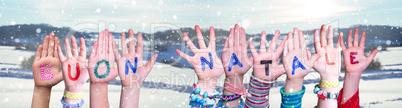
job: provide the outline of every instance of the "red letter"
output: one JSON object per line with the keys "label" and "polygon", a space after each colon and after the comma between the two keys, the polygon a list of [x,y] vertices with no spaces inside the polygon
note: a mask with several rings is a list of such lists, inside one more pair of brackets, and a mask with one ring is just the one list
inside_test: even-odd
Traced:
{"label": "red letter", "polygon": [[355,61],[353,60],[357,57],[353,56],[358,54],[358,52],[350,52],[350,63],[353,64],[358,64],[359,62],[360,61]]}
{"label": "red letter", "polygon": [[72,77],[71,72],[71,67],[69,63],[68,65],[68,76],[70,80],[75,81],[79,78],[80,74],[80,72],[79,63],[76,63],[76,68],[77,74],[75,78]]}
{"label": "red letter", "polygon": [[325,57],[326,55],[326,61],[328,65],[334,65],[336,63],[334,62],[330,62],[328,56],[326,52]]}

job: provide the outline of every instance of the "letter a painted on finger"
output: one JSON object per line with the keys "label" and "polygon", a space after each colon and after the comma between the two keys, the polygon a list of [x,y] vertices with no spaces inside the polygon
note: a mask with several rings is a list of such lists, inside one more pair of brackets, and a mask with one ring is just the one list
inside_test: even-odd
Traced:
{"label": "letter a painted on finger", "polygon": [[350,52],[350,63],[353,64],[359,64],[359,61],[355,61],[353,60],[357,57],[354,56],[358,54],[358,52]]}
{"label": "letter a painted on finger", "polygon": [[326,57],[326,61],[328,65],[335,65],[335,62],[330,62],[328,56],[327,52],[325,55]]}
{"label": "letter a painted on finger", "polygon": [[209,55],[210,61],[207,61],[206,58],[202,57],[200,57],[201,60],[202,70],[205,71],[205,64],[207,64],[211,70],[212,68],[213,70],[213,63],[212,54],[211,53],[207,54]]}
{"label": "letter a painted on finger", "polygon": [[71,74],[71,66],[72,65],[68,64],[68,76],[70,80],[75,81],[79,78],[80,74],[80,70],[79,63],[76,63],[76,69],[77,73],[75,77],[73,78]]}
{"label": "letter a painted on finger", "polygon": [[135,74],[136,73],[137,65],[137,57],[135,57],[134,66],[132,65],[131,64],[129,60],[126,60],[125,74],[128,75],[129,71],[129,67],[133,72]]}
{"label": "letter a painted on finger", "polygon": [[233,52],[229,63],[228,71],[231,71],[233,66],[236,65],[240,66],[238,67],[243,67],[243,66],[234,53]]}
{"label": "letter a painted on finger", "polygon": [[293,62],[292,69],[292,75],[294,75],[295,71],[295,69],[300,68],[304,70],[306,69],[298,59],[295,55]]}

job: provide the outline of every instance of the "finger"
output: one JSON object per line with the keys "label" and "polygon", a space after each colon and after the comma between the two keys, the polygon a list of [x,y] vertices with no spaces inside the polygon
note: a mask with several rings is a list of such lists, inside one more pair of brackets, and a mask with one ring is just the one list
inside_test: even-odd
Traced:
{"label": "finger", "polygon": [[288,42],[287,40],[288,44],[288,50],[290,51],[294,49],[293,45],[293,41],[294,39],[292,35],[292,32],[288,32]]}
{"label": "finger", "polygon": [[43,49],[43,46],[41,45],[39,45],[37,49],[37,51],[35,55],[35,61],[39,60],[41,58],[41,54]]}
{"label": "finger", "polygon": [[[240,38],[239,36],[240,40],[238,41],[240,41],[239,45],[241,46],[242,50],[248,50],[247,49],[247,44],[245,31],[243,27],[240,27]],[[248,51],[244,51],[246,52]]]}
{"label": "finger", "polygon": [[110,34],[108,30],[107,29],[103,30],[105,31],[104,34],[104,46],[103,50],[105,54],[107,54],[109,50],[109,36]]}
{"label": "finger", "polygon": [[98,47],[97,51],[98,55],[104,53],[103,51],[104,49],[104,43],[105,45],[104,40],[104,33],[102,32],[100,32],[98,38]]}
{"label": "finger", "polygon": [[326,27],[324,23],[321,27],[321,29],[320,33],[321,37],[320,36],[321,40],[321,44],[322,46],[326,46],[327,45],[326,38],[326,34],[325,36],[326,31]]}
{"label": "finger", "polygon": [[280,66],[279,69],[279,71],[277,71],[277,77],[278,77],[284,74],[285,73],[285,69],[284,66]]}
{"label": "finger", "polygon": [[118,51],[117,47],[116,42],[113,42],[113,47],[116,60],[117,62],[121,57]]}
{"label": "finger", "polygon": [[294,37],[294,41],[293,39],[294,44],[292,45],[294,45],[294,49],[300,49],[300,43],[301,45],[300,40],[299,30],[296,28],[293,29]]}
{"label": "finger", "polygon": [[127,50],[126,36],[124,32],[122,32],[121,35],[121,44],[123,56],[125,57],[128,51]]}
{"label": "finger", "polygon": [[42,58],[47,56],[48,52],[48,48],[50,37],[47,35],[46,35],[43,43],[42,56],[41,54]]}
{"label": "finger", "polygon": [[81,37],[80,40],[80,56],[85,57],[86,57],[86,46],[84,38]]}
{"label": "finger", "polygon": [[237,23],[235,26],[234,33],[234,48],[239,48],[237,47],[241,45],[239,44],[240,42],[240,27]]}
{"label": "finger", "polygon": [[300,46],[302,46],[302,49],[304,47],[305,48],[306,47],[305,38],[303,33],[300,29],[298,32],[299,32],[299,36]]}
{"label": "finger", "polygon": [[364,48],[365,46],[365,41],[366,33],[367,32],[363,31],[361,38],[359,47]]}
{"label": "finger", "polygon": [[[95,41],[92,48],[90,55],[90,57],[94,57],[95,56],[98,54],[98,50],[99,42],[97,41]],[[68,53],[66,50],[67,54],[68,54]],[[67,49],[67,48],[66,47],[66,49]]]}
{"label": "finger", "polygon": [[178,49],[175,50],[175,51],[178,55],[184,59],[189,62],[191,61],[190,56],[189,56]]}
{"label": "finger", "polygon": [[335,46],[337,46],[334,48],[338,49],[339,46],[340,48],[340,44],[341,40],[340,42],[341,36],[339,34],[338,37],[337,42]]}
{"label": "finger", "polygon": [[287,41],[285,41],[284,50],[284,55],[282,56],[286,56],[288,52],[288,48],[289,50],[288,46],[289,42],[291,39],[287,39]]}
{"label": "finger", "polygon": [[346,48],[344,44],[343,37],[343,32],[340,32],[339,35],[338,39],[339,37],[340,39],[339,38],[340,43],[339,43],[342,49],[342,50],[346,50]]}
{"label": "finger", "polygon": [[214,28],[211,26],[209,30],[210,32],[210,37],[209,46],[207,47],[209,47],[213,50],[211,51],[216,51],[216,47],[215,34]]}
{"label": "finger", "polygon": [[252,38],[250,38],[249,41],[249,45],[251,52],[252,56],[257,57],[258,54],[253,44]]}
{"label": "finger", "polygon": [[[60,41],[58,37],[55,37],[55,44],[56,46],[54,47],[58,49],[57,45],[58,46],[60,46]],[[57,58],[59,58],[59,56],[58,52],[55,52],[53,56]]]}
{"label": "finger", "polygon": [[327,42],[328,46],[334,47],[333,46],[333,28],[334,27],[330,26],[329,26],[328,30],[329,28],[328,32],[328,36],[327,40],[328,44]]}
{"label": "finger", "polygon": [[140,54],[140,58],[142,58],[143,52],[143,38],[141,33],[138,33],[137,36],[137,53]]}
{"label": "finger", "polygon": [[288,38],[286,35],[280,44],[275,52],[278,56],[278,59],[282,53],[284,49],[285,44],[288,39],[286,38]]}
{"label": "finger", "polygon": [[[114,56],[113,53],[113,45],[114,39],[112,34],[110,33],[109,32],[109,36],[108,40],[109,38],[108,43],[108,53],[112,55],[113,56]],[[114,57],[113,58],[114,60]]]}
{"label": "finger", "polygon": [[319,34],[317,29],[315,29],[314,34],[314,41],[315,51],[318,52],[318,49],[322,48],[321,47]]}
{"label": "finger", "polygon": [[183,35],[183,37],[185,41],[189,47],[190,49],[193,53],[194,55],[196,53],[198,49],[196,47],[192,42],[188,36],[187,33],[184,32]]}
{"label": "finger", "polygon": [[135,53],[135,47],[134,34],[132,29],[130,29],[128,33],[129,37],[129,53]]}
{"label": "finger", "polygon": [[229,38],[228,36],[225,40],[224,47],[223,48],[223,52],[227,51],[229,48]]}
{"label": "finger", "polygon": [[311,52],[307,49],[306,48],[307,56],[308,60],[311,59]]}
{"label": "finger", "polygon": [[202,34],[200,29],[198,25],[196,25],[195,28],[198,41],[200,48],[200,49],[205,48],[206,48],[206,47]]}
{"label": "finger", "polygon": [[78,56],[78,48],[76,40],[77,39],[73,36],[71,36],[70,39],[71,39],[72,49],[72,53],[74,58],[77,58]]}
{"label": "finger", "polygon": [[353,46],[358,47],[358,38],[359,30],[356,26],[355,30],[353,42]]}
{"label": "finger", "polygon": [[347,39],[348,43],[347,44],[348,48],[351,48],[353,46],[352,43],[352,30],[349,30],[348,37],[348,41]]}
{"label": "finger", "polygon": [[66,37],[65,42],[65,46],[67,57],[68,60],[70,58],[73,57],[71,52],[70,43],[68,39]]}
{"label": "finger", "polygon": [[308,62],[309,67],[310,66],[314,66],[312,65],[316,62],[315,61],[319,60],[317,59],[321,57],[319,56],[321,55],[316,54],[312,55]]}
{"label": "finger", "polygon": [[50,39],[48,48],[48,52],[47,56],[52,57],[54,56],[55,42],[55,36],[53,32],[51,32],[50,35]]}
{"label": "finger", "polygon": [[367,57],[368,62],[369,61],[368,63],[372,63],[371,62],[376,55],[378,51],[378,49],[373,50]]}
{"label": "finger", "polygon": [[263,30],[261,34],[260,47],[260,53],[266,52],[266,32],[264,31]]}
{"label": "finger", "polygon": [[235,48],[234,47],[234,39],[235,35],[234,37],[235,32],[234,34],[235,31],[234,28],[232,28],[230,29],[229,40],[229,49]]}
{"label": "finger", "polygon": [[145,67],[147,72],[150,72],[151,71],[153,66],[155,63],[158,56],[158,54],[154,54],[146,64]]}
{"label": "finger", "polygon": [[65,59],[60,47],[61,46],[57,46],[58,53],[60,61],[65,61]]}
{"label": "finger", "polygon": [[280,32],[281,31],[277,30],[276,31],[273,38],[272,38],[271,42],[269,46],[268,52],[274,52],[275,50],[276,45],[280,34]]}

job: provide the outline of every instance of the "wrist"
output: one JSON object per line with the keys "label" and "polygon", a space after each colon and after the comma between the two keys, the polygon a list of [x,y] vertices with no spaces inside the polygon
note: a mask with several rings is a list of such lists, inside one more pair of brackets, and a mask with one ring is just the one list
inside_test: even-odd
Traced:
{"label": "wrist", "polygon": [[82,91],[82,87],[67,87],[66,85],[65,91],[73,93],[81,93]]}
{"label": "wrist", "polygon": [[225,84],[226,83],[230,84],[237,88],[243,88],[244,87],[243,80],[243,75],[237,75],[235,76],[226,76],[225,80]]}
{"label": "wrist", "polygon": [[197,86],[196,88],[200,88],[201,90],[201,92],[205,92],[205,91],[209,93],[213,93],[216,87],[217,80],[210,80],[208,81],[198,81]]}
{"label": "wrist", "polygon": [[296,79],[286,79],[286,81],[284,89],[285,89],[284,92],[287,93],[292,93],[302,90],[303,83],[304,79],[298,78],[294,78]]}

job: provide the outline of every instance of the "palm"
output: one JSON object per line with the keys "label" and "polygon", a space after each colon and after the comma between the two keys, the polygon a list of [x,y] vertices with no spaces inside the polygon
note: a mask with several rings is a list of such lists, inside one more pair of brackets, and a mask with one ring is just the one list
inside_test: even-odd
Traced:
{"label": "palm", "polygon": [[[143,82],[150,72],[156,60],[157,56],[155,53],[147,63],[145,66],[142,61],[143,50],[142,35],[138,32],[137,39],[137,51],[135,51],[135,45],[134,41],[130,41],[129,47],[129,51],[127,50],[126,37],[124,33],[121,34],[122,48],[123,55],[121,58],[119,53],[115,42],[113,42],[113,47],[116,58],[119,71],[119,75],[121,80],[122,86],[132,86],[132,84],[139,84],[134,86],[138,86]],[[137,65],[135,73],[135,75],[130,68],[128,73],[126,73],[126,62],[128,59],[133,66],[135,65],[135,59],[137,59]],[[134,40],[134,34],[132,30],[130,28],[129,32],[129,36],[130,40]]]}
{"label": "palm", "polygon": [[[348,46],[347,50],[346,48],[343,41],[343,33],[340,33],[340,40],[342,44],[340,44],[342,48],[343,51],[344,61],[346,69],[346,73],[356,73],[361,74],[367,67],[371,62],[377,53],[379,51],[376,49],[374,50],[366,57],[364,54],[365,41],[366,33],[363,31],[360,42],[360,44],[359,44],[358,40],[358,35],[359,31],[358,28],[355,28],[354,38],[352,44],[352,30],[349,31],[348,36]],[[353,57],[355,58],[350,58]]]}
{"label": "palm", "polygon": [[[277,30],[274,37],[271,42],[267,53],[265,46],[266,46],[266,35],[265,31],[262,32],[260,46],[260,53],[257,53],[257,52],[254,47],[252,42],[250,38],[249,43],[251,51],[251,52],[253,56],[253,75],[260,79],[267,80],[265,81],[270,81],[275,80],[284,73],[284,68],[283,66],[279,67],[279,56],[282,54],[284,45],[287,39],[287,37],[285,37],[279,46],[277,50],[275,50],[276,44],[278,40],[280,34],[279,30]],[[271,63],[268,64],[268,72],[268,76],[266,73],[265,64],[261,64],[262,59],[263,60],[271,60]]]}
{"label": "palm", "polygon": [[[112,46],[113,38],[112,34],[105,30],[105,33],[99,33],[99,36],[98,41],[95,42],[92,49],[91,54],[89,58],[89,64],[88,62],[89,69],[90,81],[93,83],[107,83],[114,79],[116,76],[117,78],[117,70],[115,67],[115,59],[113,53]],[[105,60],[109,62],[109,66],[106,66],[106,62],[99,64],[97,69],[98,75],[104,75],[107,71],[107,67],[109,67],[110,68],[109,73],[110,74],[104,77],[106,78],[101,77],[97,77],[94,69],[98,62],[103,61],[101,60]]]}
{"label": "palm", "polygon": [[[60,59],[62,62],[63,71],[63,75],[66,87],[71,88],[79,87],[83,86],[88,79],[89,77],[88,73],[88,69],[86,65],[86,51],[85,40],[82,38],[80,38],[80,43],[81,49],[80,56],[79,54],[77,45],[76,40],[74,36],[71,36],[71,42],[73,50],[72,52],[70,46],[68,39],[65,39],[65,46],[67,55],[67,59],[64,59],[64,56],[61,50],[60,46],[59,45],[58,51]],[[78,63],[79,70],[76,69]],[[79,75],[78,72],[78,71],[80,71]]]}
{"label": "palm", "polygon": [[[215,39],[215,35],[213,27],[210,27],[210,40],[209,45],[207,48],[206,46],[203,39],[200,28],[199,29],[198,24],[195,28],[197,33],[198,41],[200,45],[200,49],[197,48],[192,42],[188,36],[187,33],[183,33],[184,39],[191,50],[194,54],[193,58],[188,55],[177,49],[176,48],[176,53],[183,58],[192,64],[196,73],[198,77],[198,80],[205,81],[212,79],[217,79],[222,75],[224,71],[221,60],[217,57],[216,52]],[[204,57],[207,61],[212,62],[212,61],[210,61],[209,53],[211,53],[211,58],[212,56],[213,62],[213,67],[208,67],[210,66],[205,65],[204,71],[203,69],[200,57]]]}
{"label": "palm", "polygon": [[[288,44],[285,44],[283,62],[286,72],[288,80],[289,79],[293,79],[297,78],[302,79],[309,73],[313,66],[314,62],[318,59],[319,55],[315,54],[312,57],[310,51],[306,49],[306,45],[304,41],[305,41],[303,33],[295,28],[294,31],[294,38],[292,37],[292,33],[290,32],[288,33],[289,39],[285,42]],[[305,68],[303,70],[302,66],[303,67]]]}
{"label": "palm", "polygon": [[[54,33],[50,33],[50,37],[47,35],[44,40],[43,45],[39,45],[32,67],[33,74],[35,85],[35,86],[44,87],[51,87],[57,84],[63,79],[60,70],[60,61],[58,56],[57,51],[54,50],[56,46],[60,45],[59,38],[54,36]],[[42,69],[41,65],[46,65],[50,66],[50,70],[49,72],[54,76],[50,77],[50,74],[45,72],[43,76],[42,77],[41,69]],[[48,67],[47,66],[43,66],[43,71],[48,71]],[[48,80],[42,80],[43,77],[48,77],[49,75],[50,79]]]}
{"label": "palm", "polygon": [[[226,40],[228,41],[225,41],[224,51],[222,53],[222,58],[225,69],[225,75],[228,77],[239,75],[241,76],[245,74],[251,67],[252,63],[252,59],[248,57],[247,50],[247,44],[245,32],[243,28],[236,24],[234,30],[233,27],[230,31],[229,37]],[[234,65],[230,67],[231,69],[229,72],[229,64],[234,61],[230,61],[235,54],[239,61],[240,64],[241,62],[242,67],[239,65]]]}

